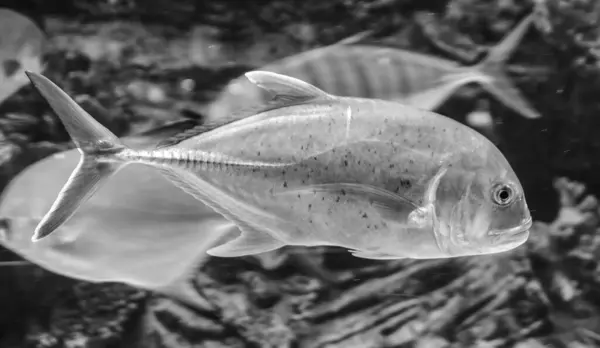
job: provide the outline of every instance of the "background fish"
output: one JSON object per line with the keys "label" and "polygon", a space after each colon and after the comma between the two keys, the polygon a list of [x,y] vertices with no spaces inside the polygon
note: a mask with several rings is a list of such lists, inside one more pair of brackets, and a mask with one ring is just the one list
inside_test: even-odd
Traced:
{"label": "background fish", "polygon": [[242,232],[240,237],[207,251],[211,255],[229,257],[248,255],[274,250],[287,245],[334,245],[352,249],[355,256],[369,259],[414,258],[438,258],[495,253],[512,249],[527,240],[531,219],[520,183],[507,161],[497,148],[481,134],[446,117],[390,102],[358,98],[338,98],[302,81],[278,74],[257,71],[246,74],[253,83],[274,93],[281,107],[221,127],[167,148],[136,150],[128,147],[89,115],[51,81],[41,75],[29,74],[31,80],[59,116],[82,154],[82,160],[35,231],[34,240],[44,239],[66,222],[97,189],[125,164],[140,163],[154,167],[186,192],[208,205],[237,225]]}
{"label": "background fish", "polygon": [[[522,20],[501,42],[491,49],[482,62],[472,66],[463,66],[451,60],[393,47],[362,43],[352,40],[300,53],[264,66],[261,70],[274,72],[294,77],[312,84],[328,93],[341,96],[373,98],[398,101],[421,109],[432,110],[438,107],[452,95],[458,88],[470,83],[477,83],[508,107],[528,118],[538,118],[539,114],[520,93],[503,70],[504,65],[523,37],[533,20],[533,15],[529,15]],[[232,81],[209,107],[207,113],[209,119],[219,119],[236,110],[268,100],[270,96],[254,86],[243,76]]]}
{"label": "background fish", "polygon": [[43,72],[42,56],[45,50],[46,38],[42,31],[32,20],[21,14],[5,8],[0,8],[0,104],[6,99],[12,95],[29,82],[25,74],[25,70],[36,72]]}
{"label": "background fish", "polygon": [[[152,168],[141,166],[132,166],[120,172],[105,186],[67,223],[58,228],[55,234],[37,243],[31,242],[31,234],[76,166],[80,156],[78,150],[74,149],[53,155],[30,166],[14,179],[4,191],[0,200],[0,217],[5,225],[0,234],[0,243],[24,258],[48,270],[69,277],[94,282],[121,282],[168,295],[194,305],[196,293],[187,288],[189,277],[207,256],[205,251],[227,235],[237,231],[237,227],[212,210],[171,184]],[[197,121],[183,120],[133,136],[122,138],[125,143],[135,148],[150,146],[196,125]]]}

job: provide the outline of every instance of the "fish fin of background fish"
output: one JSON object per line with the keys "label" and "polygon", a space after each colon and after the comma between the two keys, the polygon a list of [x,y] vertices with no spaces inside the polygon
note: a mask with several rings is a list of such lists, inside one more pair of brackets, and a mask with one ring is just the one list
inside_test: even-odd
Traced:
{"label": "fish fin of background fish", "polygon": [[263,232],[240,221],[234,221],[242,233],[238,238],[226,243],[208,250],[207,253],[212,256],[223,257],[236,257],[257,254],[274,250],[285,246],[285,243],[281,242],[265,232]]}
{"label": "fish fin of background fish", "polygon": [[283,191],[283,193],[302,193],[325,192],[335,195],[348,195],[361,197],[370,200],[375,208],[383,215],[396,220],[400,218],[399,212],[403,212],[407,213],[419,208],[419,206],[411,200],[398,194],[370,185],[351,183],[335,183],[331,184],[324,184],[310,185],[302,189],[296,190]]}
{"label": "fish fin of background fish", "polygon": [[434,110],[453,95],[457,90],[465,84],[462,80],[457,80],[450,79],[446,82],[436,86],[395,100],[403,104],[408,105],[425,110]]}
{"label": "fish fin of background fish", "polygon": [[330,99],[334,97],[313,85],[298,79],[286,75],[270,72],[257,70],[251,71],[245,74],[248,80],[257,86],[266,90],[274,95],[274,100],[281,100],[283,105],[289,102],[304,101],[319,99]]}
{"label": "fish fin of background fish", "polygon": [[487,61],[491,61],[504,64],[514,52],[519,45],[535,19],[535,13],[533,12],[525,17],[497,44],[490,49],[484,60]]}
{"label": "fish fin of background fish", "polygon": [[521,41],[534,19],[533,13],[526,17],[499,43],[491,49],[483,61],[473,67],[476,70],[488,77],[481,82],[482,87],[505,105],[526,118],[535,119],[540,117],[539,112],[533,108],[529,102],[514,84],[506,73],[505,69],[505,65],[507,61]]}
{"label": "fish fin of background fish", "polygon": [[145,137],[153,139],[160,140],[167,139],[175,136],[193,128],[199,125],[198,121],[190,119],[184,119],[170,122],[163,125],[159,127],[155,128],[136,134],[136,137]]}
{"label": "fish fin of background fish", "polygon": [[[211,307],[209,302],[199,293],[194,283],[197,279],[199,273],[204,265],[210,257],[206,252],[215,246],[231,240],[239,234],[239,229],[234,225],[228,221],[214,225],[212,222],[208,223],[202,221],[195,234],[198,235],[202,234],[201,238],[196,238],[194,244],[192,240],[188,241],[189,246],[194,245],[196,250],[196,256],[185,269],[178,269],[163,267],[159,269],[166,274],[172,274],[179,270],[178,276],[171,280],[166,285],[150,288],[154,291],[165,295],[198,310],[206,310]],[[193,248],[183,247],[191,250]],[[173,255],[178,254],[174,251]]]}
{"label": "fish fin of background fish", "polygon": [[47,78],[37,73],[27,72],[27,75],[35,87],[46,100],[57,115],[61,120],[76,146],[82,154],[81,160],[60,192],[55,202],[36,228],[32,240],[36,241],[50,234],[58,227],[65,222],[75,213],[79,206],[91,197],[109,177],[121,168],[122,164],[118,163],[111,163],[100,161],[98,155],[106,155],[125,148],[121,140],[99,123],[63,91]]}
{"label": "fish fin of background fish", "polygon": [[373,34],[373,30],[367,30],[363,31],[345,38],[335,43],[335,45],[346,45],[359,44],[365,42],[365,40],[369,39]]}
{"label": "fish fin of background fish", "polygon": [[179,114],[180,112],[181,116],[189,120],[194,120],[198,123],[200,124],[205,122],[207,118],[207,116],[200,112],[191,108],[190,106],[186,107],[183,107],[179,109]]}
{"label": "fish fin of background fish", "polygon": [[351,251],[351,254],[356,257],[365,259],[382,260],[387,260],[402,259],[405,257],[394,256],[389,254],[377,252],[361,251]]}

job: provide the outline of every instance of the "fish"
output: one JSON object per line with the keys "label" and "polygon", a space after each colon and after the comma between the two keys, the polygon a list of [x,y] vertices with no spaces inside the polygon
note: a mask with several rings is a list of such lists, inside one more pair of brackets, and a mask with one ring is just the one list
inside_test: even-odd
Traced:
{"label": "fish", "polygon": [[46,49],[46,37],[42,30],[29,18],[15,11],[5,8],[0,8],[0,104],[29,82],[24,73],[26,70],[41,73],[45,67],[42,61],[42,56]]}
{"label": "fish", "polygon": [[[372,98],[396,101],[425,110],[434,110],[453,95],[458,89],[468,84],[477,83],[506,106],[528,119],[536,119],[541,116],[514,85],[504,71],[504,65],[516,48],[534,19],[533,14],[526,17],[495,46],[491,48],[486,57],[480,62],[471,66],[464,66],[454,61],[393,46],[372,43],[359,39],[352,39],[296,54],[263,66],[260,70],[273,72],[290,76],[312,84],[328,93],[340,96]],[[208,107],[205,112],[210,120],[219,119],[238,109],[261,103],[270,98],[269,94],[255,87],[242,75],[231,81]]]}
{"label": "fish", "polygon": [[[75,216],[56,230],[54,234],[36,244],[31,241],[31,233],[49,209],[79,159],[79,150],[74,149],[54,154],[27,167],[10,182],[0,197],[0,244],[28,261],[54,273],[71,278],[92,282],[118,282],[165,295],[197,308],[204,308],[200,299],[189,283],[196,271],[209,256],[203,251],[239,232],[238,228],[208,207],[176,187],[151,168],[140,166],[133,166],[120,172],[90,199]],[[144,148],[158,143],[197,125],[199,121],[183,119],[134,135],[122,138],[123,143],[134,148]],[[0,262],[0,266],[15,266],[15,263]],[[89,111],[99,113],[96,106]]]}
{"label": "fish", "polygon": [[207,250],[207,254],[218,257],[237,257],[277,250],[287,245],[308,246],[338,246],[349,250],[355,257],[379,260],[410,258],[417,259],[445,258],[496,253],[513,249],[527,241],[532,222],[522,186],[507,160],[491,142],[478,132],[447,117],[392,101],[334,96],[308,83],[289,76],[263,71],[246,72],[249,81],[273,94],[278,107],[272,104],[264,111],[223,125],[170,146],[140,149],[131,148],[99,123],[48,78],[36,73],[27,73],[34,87],[40,92],[63,123],[82,156],[80,162],[48,211],[34,230],[32,241],[42,242],[70,219],[101,186],[125,167],[151,167],[188,194],[210,207],[239,228],[240,236]]}

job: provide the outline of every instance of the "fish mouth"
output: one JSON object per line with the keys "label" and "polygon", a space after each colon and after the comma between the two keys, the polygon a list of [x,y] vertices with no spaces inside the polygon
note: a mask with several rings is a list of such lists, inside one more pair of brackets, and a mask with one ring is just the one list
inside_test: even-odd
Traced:
{"label": "fish mouth", "polygon": [[525,235],[529,233],[529,229],[531,228],[533,223],[532,218],[533,217],[529,217],[529,218],[519,225],[515,227],[507,229],[495,230],[490,231],[491,236],[492,235],[506,235],[512,237],[519,237]]}

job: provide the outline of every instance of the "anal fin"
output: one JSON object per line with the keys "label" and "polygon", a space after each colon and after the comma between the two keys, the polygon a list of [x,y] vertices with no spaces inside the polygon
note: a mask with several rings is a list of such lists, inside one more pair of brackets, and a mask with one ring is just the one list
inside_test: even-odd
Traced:
{"label": "anal fin", "polygon": [[237,257],[262,253],[274,250],[285,246],[285,243],[281,242],[265,232],[260,231],[238,221],[232,221],[237,224],[241,231],[241,235],[235,239],[219,246],[210,249],[206,252],[211,256],[222,257]]}
{"label": "anal fin", "polygon": [[[202,179],[196,177],[191,173],[184,170],[180,170],[172,168],[160,168],[161,172],[177,186],[204,203],[233,223],[240,229],[241,235],[235,239],[213,248],[206,251],[210,256],[227,257],[237,257],[262,253],[280,248],[286,245],[284,242],[278,240],[264,231],[256,227],[251,223],[240,218],[229,209],[236,205],[233,200],[224,199],[218,203],[214,200],[209,198],[209,185],[203,184]],[[241,211],[248,208],[237,207]],[[256,212],[248,212],[248,214],[256,214]],[[216,192],[212,194],[216,197]]]}

